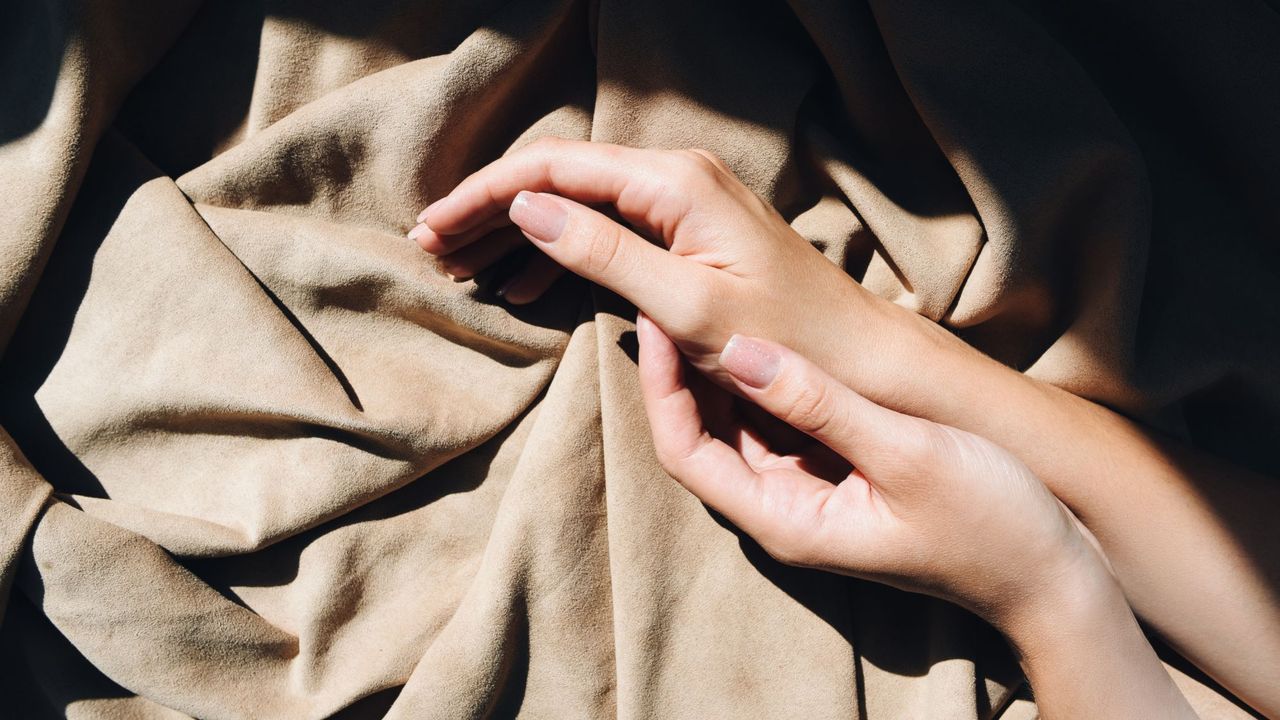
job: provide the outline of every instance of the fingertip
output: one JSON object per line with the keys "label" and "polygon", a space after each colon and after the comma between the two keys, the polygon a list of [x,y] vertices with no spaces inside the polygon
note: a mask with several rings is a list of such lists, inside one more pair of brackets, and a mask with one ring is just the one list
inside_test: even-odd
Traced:
{"label": "fingertip", "polygon": [[648,372],[652,372],[654,365],[658,360],[662,347],[656,326],[649,317],[642,312],[638,312],[636,320],[636,331],[638,347],[638,359],[642,380]]}
{"label": "fingertip", "polygon": [[445,195],[430,204],[420,212],[417,218],[418,222],[423,223],[434,228],[440,224],[445,219],[440,211],[447,203],[450,199],[452,195]]}
{"label": "fingertip", "polygon": [[534,292],[523,290],[517,286],[513,279],[498,289],[495,294],[500,298],[504,300],[511,305],[520,306],[529,304],[540,298],[544,291],[541,290]]}
{"label": "fingertip", "polygon": [[511,305],[524,305],[532,303],[544,295],[564,273],[564,269],[549,258],[544,255],[535,254],[520,271],[505,282],[495,293]]}
{"label": "fingertip", "polygon": [[509,210],[518,206],[526,206],[528,202],[537,194],[529,190],[521,190],[514,196]]}
{"label": "fingertip", "polygon": [[[422,250],[432,255],[440,256],[449,252],[449,250],[445,245],[440,236],[430,229],[425,229],[411,237]],[[426,225],[420,225],[421,228],[426,228]]]}
{"label": "fingertip", "polygon": [[427,222],[429,216],[435,208],[439,207],[442,203],[450,197],[450,195],[445,195],[428,204],[424,209],[420,211],[416,218],[416,222],[423,223]]}
{"label": "fingertip", "polygon": [[670,358],[673,364],[678,364],[679,352],[674,343],[658,325],[646,314],[641,311],[637,313],[636,326],[637,337],[640,345],[642,354],[647,354],[655,358]]}
{"label": "fingertip", "polygon": [[462,266],[449,260],[449,255],[439,259],[438,263],[442,271],[446,273],[455,282],[463,282],[471,279],[475,274],[468,269]]}
{"label": "fingertip", "polygon": [[508,218],[523,230],[528,237],[540,244],[552,243],[561,236],[567,223],[570,206],[564,199],[549,193],[534,193],[523,189],[514,198],[508,210]]}
{"label": "fingertip", "polygon": [[654,340],[653,333],[656,328],[650,318],[641,311],[638,311],[635,323],[638,342],[642,348],[648,345],[652,345]]}
{"label": "fingertip", "polygon": [[719,364],[737,381],[752,388],[761,390],[768,388],[778,374],[782,363],[781,348],[773,343],[757,338],[734,334],[726,344],[718,359]]}
{"label": "fingertip", "polygon": [[[536,194],[527,190],[520,190],[512,200],[507,209],[507,215],[510,221],[518,227],[523,228],[519,220],[529,208],[531,200]],[[531,235],[529,239],[534,239]]]}

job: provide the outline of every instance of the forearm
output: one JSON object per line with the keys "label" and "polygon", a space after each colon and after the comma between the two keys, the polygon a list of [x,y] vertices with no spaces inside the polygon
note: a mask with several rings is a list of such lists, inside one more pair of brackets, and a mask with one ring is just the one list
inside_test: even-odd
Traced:
{"label": "forearm", "polygon": [[[1247,552],[1244,546],[1276,548],[1280,523],[1264,526],[1260,519],[1279,505],[1280,485],[1225,471],[1156,443],[1123,418],[1028,378],[980,355],[933,324],[862,289],[736,179],[724,164],[702,151],[651,151],[600,144],[547,140],[515,152],[477,172],[422,214],[411,235],[427,251],[456,262],[460,250],[484,235],[475,231],[505,213],[550,260],[631,300],[667,334],[689,363],[728,390],[736,387],[718,361],[731,333],[770,338],[804,354],[876,404],[980,434],[1017,455],[1091,528],[1101,541],[1134,608],[1188,657],[1254,705],[1280,715],[1274,658],[1280,655],[1280,616],[1272,584],[1280,582],[1277,552]],[[591,207],[610,202],[625,221],[661,238],[669,253]],[[517,287],[507,297],[533,297]]]}
{"label": "forearm", "polygon": [[1130,718],[1192,718],[1196,717],[1143,635],[1118,586],[1100,565],[1096,570],[1086,572],[1056,592],[1046,592],[1039,604],[1022,616],[998,623],[1012,644],[1030,684],[1041,716],[1051,719],[1093,717]]}
{"label": "forearm", "polygon": [[[933,331],[898,333],[916,347],[891,348],[902,359],[894,370],[875,368],[880,377],[898,377],[881,391],[907,411],[987,437],[1020,457],[1098,537],[1134,610],[1185,656],[1261,711],[1280,715],[1280,678],[1274,658],[1280,657],[1280,608],[1274,584],[1280,573],[1275,550],[1280,547],[1280,526],[1267,517],[1280,505],[1280,484],[1222,464],[1151,435],[1122,416],[1046,384],[1039,383]],[[867,384],[867,368],[850,365],[845,371]]]}

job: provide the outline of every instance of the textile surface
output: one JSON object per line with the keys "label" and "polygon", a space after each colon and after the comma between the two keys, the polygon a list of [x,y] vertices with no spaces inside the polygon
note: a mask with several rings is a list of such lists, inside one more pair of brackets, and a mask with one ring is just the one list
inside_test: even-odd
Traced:
{"label": "textile surface", "polygon": [[[512,309],[493,298],[494,275],[454,284],[404,236],[418,210],[483,164],[542,135],[714,151],[825,253],[871,289],[946,325],[986,352],[1037,377],[1148,420],[1227,458],[1276,474],[1280,416],[1280,14],[1265,2],[1040,2],[571,0],[303,2],[299,0],[7,0],[0,8],[0,420],[0,716],[98,718],[545,717],[926,718],[1034,717],[1035,710],[1007,648],[990,628],[947,604],[840,577],[780,566],[670,480],[656,464],[635,385],[633,311],[617,298],[570,278],[533,306]],[[1177,674],[1205,717],[1244,716],[1207,682]]]}

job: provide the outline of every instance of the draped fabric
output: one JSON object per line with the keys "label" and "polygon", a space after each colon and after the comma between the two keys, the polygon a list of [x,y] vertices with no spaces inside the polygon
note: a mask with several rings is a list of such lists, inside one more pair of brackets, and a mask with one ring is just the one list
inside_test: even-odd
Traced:
{"label": "draped fabric", "polygon": [[[1042,2],[573,0],[304,2],[300,0],[6,0],[0,17],[0,716],[28,718],[614,717],[631,718],[1024,718],[1036,713],[1012,656],[996,633],[956,607],[862,582],[780,565],[664,475],[655,460],[635,383],[633,310],[613,295],[568,278],[534,306],[510,308],[492,294],[508,265],[455,284],[404,236],[418,210],[478,167],[543,135],[713,151],[820,249],[870,289],[943,324],[1004,363],[1172,431],[1210,451],[1275,474],[1280,426],[1280,14],[1265,2]],[[1174,671],[1205,717],[1244,716],[1205,681]]]}

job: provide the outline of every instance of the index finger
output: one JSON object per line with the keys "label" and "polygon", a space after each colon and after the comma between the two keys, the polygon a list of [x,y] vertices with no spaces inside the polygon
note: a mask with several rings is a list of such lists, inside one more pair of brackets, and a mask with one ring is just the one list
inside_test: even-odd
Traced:
{"label": "index finger", "polygon": [[681,357],[673,342],[642,312],[637,318],[636,327],[640,347],[639,372],[642,398],[650,424],[655,450],[664,469],[677,481],[702,501],[748,532],[753,534],[768,524],[762,516],[760,478],[740,454],[707,431],[693,394],[685,381]]}
{"label": "index finger", "polygon": [[655,195],[665,187],[676,162],[661,151],[638,149],[604,143],[544,138],[490,164],[465,179],[448,194],[428,207],[420,217],[434,233],[448,235],[463,233],[506,211],[519,191],[546,192],[571,198],[584,204],[609,203],[628,221],[659,234],[664,234],[678,220],[668,207],[655,213]]}

